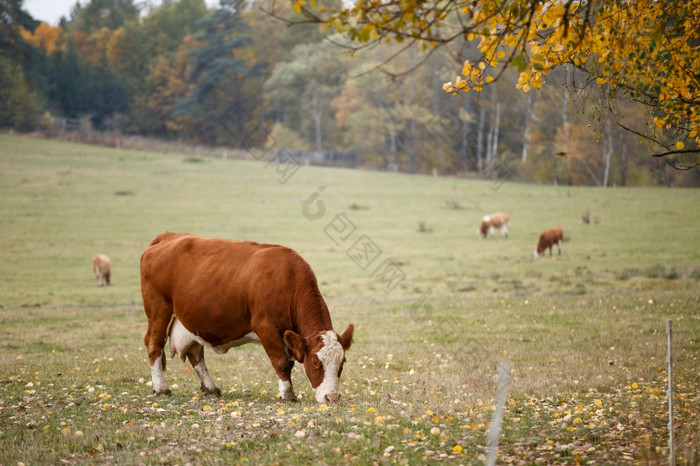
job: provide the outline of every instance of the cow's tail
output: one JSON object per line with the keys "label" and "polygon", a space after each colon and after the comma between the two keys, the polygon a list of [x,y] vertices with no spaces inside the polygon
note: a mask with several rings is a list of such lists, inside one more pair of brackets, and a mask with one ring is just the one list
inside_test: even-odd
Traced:
{"label": "cow's tail", "polygon": [[[166,332],[166,339],[165,343],[167,343],[170,338],[170,335],[173,324],[176,318],[177,317],[173,314],[170,319],[170,321],[168,324]],[[165,346],[163,349],[161,361],[162,363],[162,369],[165,373],[167,363],[167,359],[165,353]],[[171,349],[172,347],[172,342],[171,344]]]}

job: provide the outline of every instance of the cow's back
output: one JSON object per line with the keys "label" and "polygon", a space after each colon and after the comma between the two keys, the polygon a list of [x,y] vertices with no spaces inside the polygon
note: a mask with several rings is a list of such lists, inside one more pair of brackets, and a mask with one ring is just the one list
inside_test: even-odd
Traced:
{"label": "cow's back", "polygon": [[503,225],[507,225],[509,222],[509,214],[504,212],[498,212],[496,213],[491,215],[491,219],[493,226],[501,228]]}
{"label": "cow's back", "polygon": [[561,227],[557,226],[550,229],[550,235],[552,239],[552,240],[555,244],[558,241],[563,241],[563,230]]}
{"label": "cow's back", "polygon": [[290,285],[298,273],[310,272],[310,268],[302,258],[292,250],[281,246],[251,242],[199,237],[190,234],[167,232],[156,237],[141,256],[141,270],[142,280],[159,290],[162,294],[170,296],[179,292],[202,291],[201,287],[225,286],[226,282],[242,284],[238,289],[255,286],[256,282],[275,282]]}

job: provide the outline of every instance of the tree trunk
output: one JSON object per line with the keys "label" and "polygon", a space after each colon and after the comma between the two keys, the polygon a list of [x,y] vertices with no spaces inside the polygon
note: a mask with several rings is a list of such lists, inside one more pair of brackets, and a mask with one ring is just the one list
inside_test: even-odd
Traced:
{"label": "tree trunk", "polygon": [[[408,120],[408,142],[408,146],[407,148],[409,161],[408,170],[409,173],[414,173],[415,169],[416,141],[416,121],[414,116]],[[415,80],[415,76],[412,74],[409,81],[408,102],[409,108],[413,106],[415,102],[416,91]]]}
{"label": "tree trunk", "polygon": [[[462,119],[462,125],[460,145],[460,152],[461,154],[463,171],[467,173],[468,167],[468,149],[469,123],[466,117]],[[470,99],[464,99],[465,103],[464,110],[465,108],[465,116],[469,115],[470,103]]]}
{"label": "tree trunk", "polygon": [[[559,147],[557,151],[565,154],[569,153],[570,128],[568,124],[568,105],[570,98],[570,88],[573,82],[573,67],[567,63],[564,67],[564,77],[563,90],[561,100],[561,116],[562,120],[561,125],[564,134],[563,139],[565,147]],[[571,161],[570,157],[566,157],[566,175],[570,183],[571,181]],[[555,171],[555,183],[558,176]]]}
{"label": "tree trunk", "polygon": [[607,187],[608,185],[610,166],[611,157],[613,152],[613,144],[612,133],[609,127],[607,132],[606,130],[605,141],[603,148],[603,157],[604,169],[602,185],[603,187]]}
{"label": "tree trunk", "polygon": [[496,109],[493,123],[493,127],[492,131],[493,133],[491,144],[491,152],[489,155],[489,162],[493,165],[493,161],[496,157],[498,152],[498,146],[500,129],[501,113],[501,106],[500,102],[496,104]]}
{"label": "tree trunk", "polygon": [[626,186],[627,170],[627,154],[626,145],[623,140],[623,144],[621,150],[622,151],[621,155],[622,161],[621,160],[620,186]]}
{"label": "tree trunk", "polygon": [[483,173],[483,136],[485,124],[485,107],[482,101],[479,102],[480,108],[479,121],[478,125],[477,140],[477,169],[478,173]]}
{"label": "tree trunk", "polygon": [[600,180],[594,170],[593,170],[585,159],[586,158],[581,158],[581,162],[584,167],[593,181],[595,182],[597,186],[602,186],[602,184]]}
{"label": "tree trunk", "polygon": [[534,92],[527,92],[525,100],[525,118],[523,134],[522,163],[524,164],[527,160],[529,154],[531,139],[532,123],[535,117],[533,108],[534,98]]}
{"label": "tree trunk", "polygon": [[498,151],[498,144],[500,125],[500,102],[497,101],[496,87],[492,86],[491,103],[492,114],[491,125],[488,135],[486,157],[486,168],[488,176],[492,177],[496,175],[495,170],[495,165],[494,161]]}
{"label": "tree trunk", "polygon": [[313,93],[312,111],[313,115],[315,134],[315,143],[317,152],[322,150],[322,128],[321,124],[322,120],[322,111],[321,113],[318,85]]}
{"label": "tree trunk", "polygon": [[396,133],[394,124],[393,120],[390,116],[388,119],[389,145],[390,151],[391,158],[390,156],[391,161],[386,161],[385,169],[389,169],[389,164],[396,164],[397,150],[397,146]]}
{"label": "tree trunk", "polygon": [[570,88],[573,82],[573,68],[571,64],[567,63],[564,68],[565,78],[565,82],[563,87],[562,106],[561,110],[562,116],[562,123],[565,127],[568,122],[568,105],[570,98]]}
{"label": "tree trunk", "polygon": [[484,162],[485,164],[485,170],[487,175],[490,175],[490,160],[492,148],[493,136],[493,120],[486,136],[486,145]]}
{"label": "tree trunk", "polygon": [[[438,170],[439,174],[444,174],[445,170],[445,141],[453,135],[443,133],[443,132],[437,129],[439,125],[435,124],[429,133],[435,138],[438,152]],[[434,65],[431,69],[430,82],[433,83],[432,104],[433,117],[441,118],[441,107],[440,109],[441,98],[444,94],[439,85],[442,81],[436,72]]]}
{"label": "tree trunk", "polygon": [[408,148],[409,162],[408,173],[414,173],[415,169],[415,136],[416,126],[415,119],[411,119],[409,122],[409,146]]}

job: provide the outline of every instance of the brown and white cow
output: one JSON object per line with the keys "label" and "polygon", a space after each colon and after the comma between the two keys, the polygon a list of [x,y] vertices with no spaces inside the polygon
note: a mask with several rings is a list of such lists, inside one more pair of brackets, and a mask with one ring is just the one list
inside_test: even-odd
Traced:
{"label": "brown and white cow", "polygon": [[552,255],[552,247],[556,244],[558,248],[558,254],[561,255],[563,239],[563,231],[561,227],[557,226],[544,231],[540,236],[539,241],[534,251],[534,257],[536,258],[548,248],[549,248],[550,256]]}
{"label": "brown and white cow", "polygon": [[110,285],[111,283],[111,270],[112,266],[111,261],[107,255],[101,254],[96,254],[92,260],[92,266],[95,276],[97,282],[97,286],[103,286],[103,284]]}
{"label": "brown and white cow", "polygon": [[221,391],[215,384],[207,369],[204,358],[204,346],[209,347],[219,354],[246,343],[261,343],[278,377],[280,399],[287,401],[296,401],[291,381],[291,372],[295,361],[302,363],[319,404],[339,400],[338,384],[345,360],[345,352],[350,348],[353,338],[354,327],[351,323],[341,336],[333,330],[329,312],[310,265],[295,251],[282,246],[243,241],[199,237],[191,234],[166,232],[156,236],[141,256],[141,287],[148,327],[144,340],[148,352],[154,393],[166,395],[171,394],[163,375],[165,367],[164,345],[169,338],[171,357],[177,354],[183,361],[187,357],[200,379],[202,391],[219,396]]}
{"label": "brown and white cow", "polygon": [[481,225],[477,233],[480,236],[485,239],[489,233],[493,237],[495,233],[495,229],[498,228],[501,230],[501,237],[508,237],[509,229],[509,214],[507,213],[498,212],[493,214],[484,216],[482,219]]}

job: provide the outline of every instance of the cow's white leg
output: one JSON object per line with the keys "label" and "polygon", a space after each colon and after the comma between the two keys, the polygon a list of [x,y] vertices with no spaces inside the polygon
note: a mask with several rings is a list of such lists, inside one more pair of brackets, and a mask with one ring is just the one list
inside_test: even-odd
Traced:
{"label": "cow's white leg", "polygon": [[282,401],[296,401],[296,397],[294,393],[292,384],[290,379],[286,381],[278,378],[279,396]]}
{"label": "cow's white leg", "polygon": [[508,237],[509,231],[507,223],[502,226],[502,232],[501,230],[502,237]]}
{"label": "cow's white leg", "polygon": [[155,361],[153,365],[151,365],[152,385],[154,391],[156,395],[170,395],[171,393],[165,381],[163,370],[163,359],[164,355],[162,353]]}
{"label": "cow's white leg", "polygon": [[204,353],[202,347],[200,359],[195,358],[193,354],[188,354],[191,363],[201,382],[201,390],[210,395],[221,396],[221,392],[214,382],[209,372],[204,359]]}
{"label": "cow's white leg", "polygon": [[279,395],[281,401],[289,401],[296,402],[297,398],[294,392],[291,380],[291,372],[294,365],[294,361],[284,359],[277,365],[276,370],[278,378]]}
{"label": "cow's white leg", "polygon": [[562,247],[562,241],[560,240],[559,239],[557,243],[558,249],[558,255],[561,255]]}

